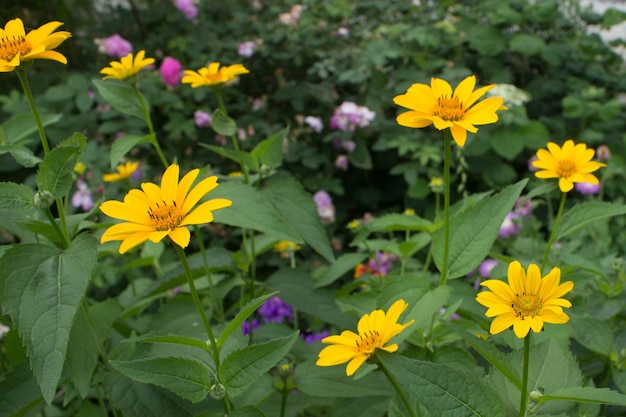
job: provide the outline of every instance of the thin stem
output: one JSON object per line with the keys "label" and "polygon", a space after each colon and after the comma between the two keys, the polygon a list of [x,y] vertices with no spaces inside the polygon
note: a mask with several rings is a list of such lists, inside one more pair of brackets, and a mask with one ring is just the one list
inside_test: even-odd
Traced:
{"label": "thin stem", "polygon": [[69,242],[56,221],[49,208],[45,209],[42,209],[51,224],[61,239],[62,243],[63,242],[69,246]]}
{"label": "thin stem", "polygon": [[439,283],[439,286],[443,286],[447,279],[447,269],[449,246],[450,210],[450,168],[451,150],[450,152],[451,144],[451,134],[450,129],[445,129],[443,133],[444,139],[444,243],[442,265],[441,275]]}
{"label": "thin stem", "polygon": [[[250,249],[251,253],[249,254],[250,258],[250,266],[249,289],[249,301],[255,298],[256,272],[256,263],[255,259],[256,255],[255,246],[254,231],[250,229]],[[251,315],[249,318],[249,344],[253,344],[253,318]],[[243,233],[246,233],[245,229]]]}
{"label": "thin stem", "polygon": [[405,407],[409,413],[410,417],[416,417],[414,411],[409,402],[405,394],[400,387],[399,384],[393,375],[387,370],[383,364],[379,360],[378,364],[380,368],[383,372],[391,384],[403,403]]}
{"label": "thin stem", "polygon": [[198,244],[202,257],[203,264],[207,278],[209,286],[210,295],[211,297],[217,305],[218,315],[218,322],[223,323],[225,319],[221,300],[215,293],[214,283],[212,277],[209,266],[208,261],[206,250],[199,227],[194,224],[193,228]]}
{"label": "thin stem", "polygon": [[143,114],[151,137],[150,142],[156,150],[159,157],[166,170],[169,166],[168,162],[165,157],[163,152],[158,142],[151,119],[149,109],[147,104],[143,96],[138,89],[136,85],[133,85],[133,90],[139,101],[141,105]]}
{"label": "thin stem", "polygon": [[548,256],[554,242],[560,223],[564,209],[567,193],[562,191],[560,203],[558,210],[557,215],[554,222],[553,228],[544,253],[541,265],[542,272],[547,262]]}
{"label": "thin stem", "polygon": [[35,120],[45,155],[50,152],[50,148],[48,142],[43,126],[42,122],[35,105],[33,96],[30,87],[26,73],[25,69],[18,69],[16,72],[26,96],[28,102],[32,113]]}
{"label": "thin stem", "polygon": [[[215,95],[218,102],[218,106],[225,117],[229,117],[221,94],[221,90],[218,88],[213,89]],[[243,164],[240,164],[240,169],[244,176],[246,184],[250,184],[250,178],[249,176],[248,167]],[[239,144],[236,137],[233,135],[231,135],[231,141],[235,150],[235,151],[239,152],[240,150]]]}
{"label": "thin stem", "polygon": [[283,377],[283,388],[281,392],[282,396],[281,401],[281,406],[280,417],[284,417],[285,415],[287,399],[289,393],[287,380]]}
{"label": "thin stem", "polygon": [[520,405],[520,410],[519,417],[525,417],[526,413],[528,393],[527,391],[528,379],[529,359],[530,343],[531,333],[529,332],[526,336],[524,340],[524,349],[523,368],[522,383]]}

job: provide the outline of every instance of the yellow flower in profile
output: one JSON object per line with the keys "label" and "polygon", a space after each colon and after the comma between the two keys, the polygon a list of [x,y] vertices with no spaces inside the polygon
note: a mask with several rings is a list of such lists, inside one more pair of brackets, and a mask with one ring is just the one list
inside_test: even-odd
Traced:
{"label": "yellow flower in profile", "polygon": [[466,141],[467,132],[476,133],[478,129],[474,126],[495,123],[498,119],[497,110],[506,110],[502,98],[498,97],[487,98],[475,104],[477,100],[496,85],[490,85],[474,90],[476,82],[475,76],[469,76],[462,81],[453,92],[449,83],[442,79],[432,78],[430,86],[417,83],[412,85],[405,94],[394,97],[394,103],[411,110],[403,113],[397,117],[397,123],[403,126],[414,128],[423,128],[433,124],[439,131],[449,128],[453,138],[459,147],[463,147]]}
{"label": "yellow flower in profile", "polygon": [[280,258],[289,258],[293,252],[299,251],[301,248],[301,246],[294,242],[288,241],[280,241],[273,246],[273,250],[280,253]]}
{"label": "yellow flower in profile", "polygon": [[574,285],[571,280],[560,284],[561,272],[558,267],[554,267],[545,277],[541,278],[541,272],[538,266],[534,264],[530,264],[526,272],[519,261],[513,261],[508,268],[508,285],[501,280],[486,280],[480,284],[491,290],[478,293],[476,301],[489,309],[484,313],[488,317],[496,317],[490,325],[490,334],[497,334],[513,326],[514,333],[519,338],[524,338],[531,328],[535,333],[541,331],[544,323],[561,324],[568,322],[569,318],[562,309],[571,307],[571,303],[567,300],[560,297],[572,290]]}
{"label": "yellow flower in profile", "polygon": [[4,29],[0,28],[0,72],[12,72],[23,63],[37,59],[44,59],[53,60],[64,64],[68,63],[66,57],[53,49],[60,45],[63,41],[71,36],[70,32],[64,31],[53,33],[57,28],[64,23],[56,21],[47,23],[38,28],[25,33],[24,25],[20,17],[7,22]]}
{"label": "yellow flower in profile", "polygon": [[240,75],[249,73],[249,70],[245,68],[242,64],[236,64],[219,68],[221,67],[219,62],[213,62],[202,68],[197,71],[189,70],[184,70],[184,75],[181,81],[186,84],[191,84],[192,89],[204,86],[211,87],[216,87],[235,79]]}
{"label": "yellow flower in profile", "polygon": [[82,162],[77,162],[74,167],[74,172],[78,175],[80,176],[83,175],[86,169],[86,167],[84,163]]}
{"label": "yellow flower in profile", "polygon": [[548,149],[539,149],[536,154],[538,159],[531,164],[540,170],[534,174],[539,178],[559,178],[559,187],[562,192],[568,192],[574,187],[574,183],[581,182],[587,182],[593,184],[599,184],[598,178],[591,173],[606,165],[600,162],[590,161],[594,157],[595,151],[586,147],[584,143],[575,144],[571,139],[565,142],[561,149],[556,143],[550,142],[546,145]]}
{"label": "yellow flower in profile", "polygon": [[130,53],[123,57],[122,57],[120,61],[113,61],[109,63],[110,67],[106,67],[101,70],[100,73],[106,75],[102,78],[105,80],[111,78],[120,80],[124,80],[135,76],[140,71],[147,66],[151,65],[156,61],[152,58],[145,58],[145,51],[141,49],[133,59],[133,53]]}
{"label": "yellow flower in profile", "polygon": [[158,242],[167,236],[177,245],[184,248],[190,243],[190,233],[186,226],[208,223],[213,221],[213,211],[231,206],[233,201],[221,198],[212,199],[202,203],[194,209],[197,203],[207,194],[218,186],[216,175],[203,179],[195,187],[191,187],[199,173],[199,169],[195,169],[186,174],[179,182],[179,165],[173,164],[166,169],[161,180],[161,186],[148,182],[141,184],[141,189],[132,189],[126,195],[123,202],[112,200],[104,202],[100,207],[101,211],[108,216],[126,221],[109,227],[101,237],[101,243],[118,240],[122,241],[118,251],[122,254],[148,240]]}
{"label": "yellow flower in profile", "polygon": [[375,310],[361,317],[357,326],[359,334],[347,330],[338,335],[329,336],[322,339],[322,343],[332,344],[320,351],[316,365],[321,366],[335,366],[349,361],[346,370],[347,377],[353,375],[363,363],[373,355],[376,349],[380,349],[390,352],[395,352],[398,348],[397,344],[386,345],[390,340],[412,324],[414,319],[404,324],[398,324],[398,318],[409,305],[403,300],[399,298],[389,309],[386,314],[383,310]]}
{"label": "yellow flower in profile", "polygon": [[117,169],[117,173],[104,174],[102,177],[103,181],[108,182],[114,182],[119,181],[130,178],[137,170],[139,166],[139,162],[130,161],[123,164],[119,164],[116,169]]}

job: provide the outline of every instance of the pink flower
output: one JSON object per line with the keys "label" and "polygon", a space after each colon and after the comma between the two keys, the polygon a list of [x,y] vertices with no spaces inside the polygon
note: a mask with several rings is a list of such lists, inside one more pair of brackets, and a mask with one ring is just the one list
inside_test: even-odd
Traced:
{"label": "pink flower", "polygon": [[121,58],[133,52],[133,48],[130,42],[121,37],[119,34],[115,34],[107,38],[102,39],[96,38],[94,41],[98,47],[99,52],[103,53],[116,58]]}
{"label": "pink flower", "polygon": [[323,129],[323,123],[321,118],[319,117],[312,116],[308,116],[304,118],[304,122],[312,128],[315,132],[320,133]]}
{"label": "pink flower", "polygon": [[517,234],[518,230],[517,226],[513,220],[519,216],[513,212],[509,212],[506,216],[499,230],[498,235],[499,238],[506,238],[513,235]]}
{"label": "pink flower", "polygon": [[353,102],[344,102],[336,108],[331,118],[330,123],[331,129],[345,131],[354,131],[358,127],[367,127],[375,117],[375,112],[364,106],[359,106]]}
{"label": "pink flower", "polygon": [[163,81],[168,85],[172,87],[178,85],[182,77],[182,72],[183,68],[180,62],[174,58],[167,56],[162,62],[160,68],[160,73]]}
{"label": "pink flower", "polygon": [[320,190],[314,194],[313,198],[317,207],[318,214],[323,223],[333,223],[335,220],[335,208],[332,202],[332,198],[330,196],[326,191]]}
{"label": "pink flower", "polygon": [[335,164],[334,164],[337,169],[346,170],[348,169],[349,161],[348,156],[344,155],[340,155],[336,157]]}
{"label": "pink flower", "polygon": [[92,192],[87,185],[83,180],[79,178],[76,183],[78,190],[73,194],[72,199],[72,203],[73,207],[80,208],[86,212],[90,210],[94,207],[94,204],[92,196]]}
{"label": "pink flower", "polygon": [[198,110],[194,112],[194,115],[195,123],[198,128],[203,128],[207,126],[211,123],[212,118],[211,115],[203,111],[199,110]]}
{"label": "pink flower", "polygon": [[528,218],[532,213],[532,201],[524,196],[520,196],[516,201],[514,211],[515,214],[521,217]]}
{"label": "pink flower", "polygon": [[182,12],[187,20],[191,21],[195,21],[197,17],[198,13],[198,9],[196,5],[196,0],[175,0],[174,4],[177,9]]}
{"label": "pink flower", "polygon": [[256,47],[256,43],[252,41],[247,41],[240,44],[239,43],[238,50],[238,54],[243,57],[250,57],[254,54]]}
{"label": "pink flower", "polygon": [[290,11],[286,13],[281,13],[279,16],[279,20],[284,24],[288,26],[295,26],[297,23],[301,15],[301,13],[304,8],[302,5],[297,4],[293,5]]}
{"label": "pink flower", "polygon": [[479,266],[478,271],[480,275],[484,278],[489,278],[491,277],[491,273],[492,271],[498,263],[498,261],[494,259],[488,258],[483,261]]}
{"label": "pink flower", "polygon": [[600,193],[601,185],[600,183],[596,184],[594,184],[587,182],[577,182],[579,183],[575,183],[575,189],[579,192],[584,195],[592,195]]}

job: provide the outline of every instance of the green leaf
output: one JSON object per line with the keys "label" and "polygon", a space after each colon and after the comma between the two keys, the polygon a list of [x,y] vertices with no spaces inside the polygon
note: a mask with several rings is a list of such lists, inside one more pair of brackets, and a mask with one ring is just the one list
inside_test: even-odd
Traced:
{"label": "green leaf", "polygon": [[[463,276],[479,265],[489,253],[504,219],[515,203],[526,183],[526,179],[507,187],[498,194],[482,200],[466,209],[462,210],[452,217],[450,224],[448,270],[448,278],[451,279]],[[432,247],[434,260],[439,270],[442,270],[444,242],[444,231],[443,227],[434,235]]]}
{"label": "green leaf", "polygon": [[25,415],[34,407],[42,401],[41,392],[26,362],[22,362],[10,372],[5,374],[0,382],[0,417],[20,417]]}
{"label": "green leaf", "polygon": [[432,231],[433,223],[416,215],[411,215],[396,213],[392,213],[378,217],[366,224],[367,229],[373,232],[407,231]]}
{"label": "green leaf", "polygon": [[241,394],[260,377],[268,371],[286,355],[297,339],[299,332],[295,332],[288,336],[271,340],[267,342],[251,345],[234,351],[225,358],[220,368],[220,380],[226,387],[229,395],[235,397]]}
{"label": "green leaf", "polygon": [[215,132],[224,136],[234,136],[237,132],[237,126],[235,120],[224,114],[219,108],[212,114],[211,125]]}
{"label": "green leaf", "polygon": [[70,331],[74,317],[87,288],[91,273],[97,262],[97,240],[88,234],[84,233],[77,236],[67,249],[63,250],[41,244],[24,244],[13,247],[5,252],[0,261],[0,300],[4,313],[10,315],[26,346],[32,367],[45,400],[48,404],[52,403],[65,360]]}
{"label": "green leaf", "polygon": [[145,121],[147,121],[143,111],[142,100],[145,102],[145,100],[139,91],[135,88],[129,85],[119,82],[114,81],[92,80],[98,91],[102,96],[113,108],[122,113],[137,117]]}
{"label": "green leaf", "polygon": [[20,145],[0,145],[0,155],[7,153],[10,153],[17,162],[24,167],[32,167],[36,165],[41,162],[40,158],[34,155],[32,151],[24,146]]}
{"label": "green leaf", "polygon": [[34,207],[34,199],[33,201],[34,193],[30,188],[24,185],[8,182],[0,182],[0,210],[3,210],[15,212],[24,212],[28,211]]}
{"label": "green leaf", "polygon": [[626,13],[624,10],[620,10],[612,7],[604,11],[603,18],[601,25],[602,28],[606,30],[625,21],[626,19]]}
{"label": "green leaf", "polygon": [[486,385],[474,375],[466,372],[460,368],[455,368],[445,365],[412,359],[397,354],[393,354],[380,350],[376,350],[376,356],[384,367],[396,378],[399,384],[410,396],[418,399],[420,405],[424,406],[433,416],[442,417],[485,416],[505,416],[504,408],[498,396]]}
{"label": "green leaf", "polygon": [[260,142],[251,152],[252,156],[258,160],[262,164],[267,166],[272,169],[278,168],[282,164],[283,154],[283,141],[287,134],[288,134],[289,128],[287,127]]}
{"label": "green leaf", "polygon": [[201,143],[199,145],[236,162],[241,165],[243,165],[250,169],[254,171],[259,171],[259,166],[257,161],[250,153],[243,151],[238,151],[218,146]]}
{"label": "green leaf", "polygon": [[198,360],[184,357],[157,357],[153,358],[141,359],[129,361],[109,361],[115,370],[136,381],[157,385],[168,389],[183,398],[195,403],[203,400],[208,394],[211,384],[211,377],[207,366]]}
{"label": "green leaf", "polygon": [[69,191],[74,181],[73,172],[76,162],[78,153],[82,150],[79,146],[57,146],[48,153],[39,167],[39,171],[37,177],[37,183],[40,191],[48,191],[57,199],[66,195]]}
{"label": "green leaf", "polygon": [[539,36],[523,33],[517,33],[510,39],[510,49],[511,51],[520,53],[524,55],[535,55],[539,53],[546,48],[546,45],[542,38],[538,37]]}
{"label": "green leaf", "polygon": [[[409,321],[411,319],[415,319],[414,328],[412,329],[423,327],[428,323],[433,315],[438,314],[441,307],[443,307],[447,302],[452,292],[452,288],[448,286],[439,286],[432,290],[428,291],[414,304],[409,306],[408,310],[405,316],[405,321]],[[411,331],[401,334],[406,338]]]}
{"label": "green leaf", "polygon": [[538,405],[551,401],[568,401],[588,403],[605,404],[626,407],[626,395],[620,393],[616,391],[606,388],[582,387],[570,387],[555,391],[548,395],[542,395],[537,400]]}
{"label": "green leaf", "polygon": [[366,142],[359,138],[356,141],[356,146],[353,152],[348,155],[350,162],[356,167],[365,170],[371,170],[373,166],[371,155],[367,146]]}
{"label": "green leaf", "polygon": [[346,273],[354,269],[356,265],[366,259],[368,255],[361,253],[348,253],[341,256],[324,271],[319,279],[315,282],[314,287],[315,288],[326,286],[334,282]]}
{"label": "green leaf", "polygon": [[607,357],[611,354],[614,348],[614,337],[610,323],[605,320],[603,320],[588,316],[573,316],[570,322],[575,334],[575,339],[586,348],[592,351],[603,355]]}
{"label": "green leaf", "polygon": [[262,193],[289,227],[308,245],[329,262],[333,262],[335,258],[326,230],[321,222],[312,196],[306,192],[300,183],[294,178],[290,176],[274,176],[267,181],[266,186],[262,189]]}
{"label": "green leaf", "polygon": [[207,348],[207,342],[193,337],[178,335],[172,335],[168,334],[164,335],[152,334],[147,334],[136,338],[134,340],[139,343],[153,343],[172,344],[185,346],[189,346],[201,349],[202,351],[206,352]]}
{"label": "green leaf", "polygon": [[[19,144],[25,139],[34,134],[38,131],[36,122],[31,112],[26,113],[14,116],[5,122],[2,126],[6,140],[6,144]],[[41,122],[44,127],[54,123],[61,119],[62,114],[52,114],[50,115],[40,115]]]}
{"label": "green leaf", "polygon": [[217,344],[219,348],[224,344],[229,336],[236,330],[240,328],[244,321],[260,307],[264,302],[279,293],[275,291],[256,298],[250,301],[244,305],[233,319],[229,323],[217,339]]}
{"label": "green leaf", "polygon": [[113,142],[111,146],[110,159],[110,167],[115,168],[122,157],[138,144],[145,143],[150,143],[155,140],[156,140],[154,134],[149,134],[145,136],[125,135],[118,138]]}
{"label": "green leaf", "polygon": [[114,300],[110,299],[88,307],[88,317],[83,309],[79,309],[70,333],[70,338],[67,351],[67,365],[70,378],[82,398],[86,398],[91,387],[92,374],[97,364],[99,355],[111,327],[121,311],[121,307]]}
{"label": "green leaf", "polygon": [[507,46],[502,31],[492,26],[478,24],[470,27],[470,30],[466,31],[469,44],[473,49],[478,51],[482,54],[488,56],[494,56],[507,49]]}
{"label": "green leaf", "polygon": [[266,414],[257,408],[251,405],[247,405],[249,406],[239,407],[234,410],[228,413],[228,417],[266,417]]}
{"label": "green leaf", "polygon": [[566,212],[563,215],[559,229],[556,238],[558,240],[571,233],[576,231],[597,220],[619,215],[626,214],[626,205],[622,204],[603,202],[586,202],[577,204]]}
{"label": "green leaf", "polygon": [[493,344],[488,342],[473,335],[464,330],[461,326],[446,320],[440,320],[441,324],[453,330],[459,335],[486,360],[496,369],[520,390],[521,390],[521,382],[517,370],[511,366],[510,360]]}

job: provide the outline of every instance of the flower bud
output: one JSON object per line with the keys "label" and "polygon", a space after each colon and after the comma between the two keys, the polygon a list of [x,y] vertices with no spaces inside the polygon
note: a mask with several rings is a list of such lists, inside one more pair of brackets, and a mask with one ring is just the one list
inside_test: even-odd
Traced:
{"label": "flower bud", "polygon": [[42,192],[37,192],[34,197],[34,204],[38,207],[42,209],[47,209],[51,206],[54,201],[54,196],[48,191],[44,191]]}
{"label": "flower bud", "polygon": [[220,400],[224,398],[226,394],[226,389],[224,385],[220,383],[216,383],[211,386],[209,390],[209,394],[212,398],[216,400]]}

